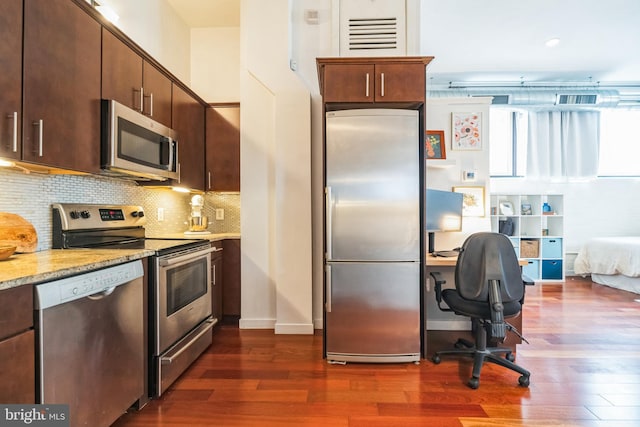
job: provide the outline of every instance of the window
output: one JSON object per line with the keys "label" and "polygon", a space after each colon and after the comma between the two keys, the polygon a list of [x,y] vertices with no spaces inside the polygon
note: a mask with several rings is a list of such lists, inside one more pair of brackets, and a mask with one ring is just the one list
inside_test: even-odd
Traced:
{"label": "window", "polygon": [[[640,121],[640,110],[609,109],[600,111],[599,135],[598,176],[640,176],[640,132],[635,128]],[[490,176],[495,177],[509,177],[526,176],[527,155],[528,113],[501,108],[493,107],[490,114]]]}
{"label": "window", "polygon": [[489,128],[490,136],[490,176],[524,176],[526,169],[526,145],[527,125],[526,114],[503,108],[492,108],[490,114],[490,124]]}
{"label": "window", "polygon": [[611,110],[601,111],[601,121],[598,176],[640,176],[640,133],[637,127],[640,122],[640,110]]}

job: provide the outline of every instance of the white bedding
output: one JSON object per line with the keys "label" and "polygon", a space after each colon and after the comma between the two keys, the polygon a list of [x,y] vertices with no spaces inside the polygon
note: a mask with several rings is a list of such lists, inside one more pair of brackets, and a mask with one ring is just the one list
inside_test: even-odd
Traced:
{"label": "white bedding", "polygon": [[634,292],[640,294],[640,237],[610,237],[606,238],[595,238],[586,243],[579,252],[574,263],[574,270],[576,274],[581,275],[591,274],[592,280],[598,283]]}

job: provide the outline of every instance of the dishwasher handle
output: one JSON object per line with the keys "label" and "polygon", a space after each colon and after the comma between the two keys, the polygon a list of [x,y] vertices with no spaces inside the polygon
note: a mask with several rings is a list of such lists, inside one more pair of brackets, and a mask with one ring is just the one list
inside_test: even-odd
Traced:
{"label": "dishwasher handle", "polygon": [[88,299],[95,300],[99,300],[107,297],[112,294],[115,290],[117,286],[113,286],[105,289],[104,290],[91,295],[87,296]]}

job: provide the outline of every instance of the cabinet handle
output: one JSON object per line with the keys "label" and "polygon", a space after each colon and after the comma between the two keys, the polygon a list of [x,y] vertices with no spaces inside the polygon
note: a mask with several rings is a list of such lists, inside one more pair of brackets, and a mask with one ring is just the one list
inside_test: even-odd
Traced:
{"label": "cabinet handle", "polygon": [[385,77],[384,73],[381,73],[381,96],[384,97],[385,95]]}
{"label": "cabinet handle", "polygon": [[213,268],[213,286],[217,285],[216,284],[216,266],[214,263]]}
{"label": "cabinet handle", "polygon": [[370,77],[369,73],[366,73],[366,78],[365,95],[367,97],[369,97],[369,91],[370,81]]}
{"label": "cabinet handle", "polygon": [[38,155],[39,157],[43,157],[43,119],[41,119],[33,123],[33,127],[34,126],[38,127]]}
{"label": "cabinet handle", "polygon": [[139,88],[141,89],[133,89],[134,94],[139,93],[139,106],[136,105],[135,97],[134,96],[132,108],[137,111],[143,113],[144,107],[144,103],[143,105],[144,99],[144,92],[142,87]]}
{"label": "cabinet handle", "polygon": [[148,117],[153,117],[153,93],[148,94],[150,95],[144,95],[144,98],[148,98],[149,100],[149,107],[148,114],[144,112],[144,104],[142,104],[142,110],[143,114],[150,116]]}
{"label": "cabinet handle", "polygon": [[13,123],[12,148],[12,152],[17,152],[17,141],[18,127],[17,112],[13,112],[12,114],[8,114],[6,118],[12,119]]}
{"label": "cabinet handle", "polygon": [[208,182],[208,189],[211,189],[211,173],[212,172],[208,171],[208,178],[207,176]]}
{"label": "cabinet handle", "polygon": [[181,165],[182,164],[178,163],[177,168],[178,179],[178,183],[181,183]]}

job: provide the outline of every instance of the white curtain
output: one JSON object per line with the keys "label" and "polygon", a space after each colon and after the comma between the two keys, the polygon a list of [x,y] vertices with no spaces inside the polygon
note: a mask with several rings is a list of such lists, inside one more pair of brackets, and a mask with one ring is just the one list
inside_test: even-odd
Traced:
{"label": "white curtain", "polygon": [[528,117],[527,162],[526,176],[540,178],[581,178],[597,176],[599,148],[599,111],[543,111],[541,112],[529,112]]}

